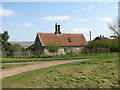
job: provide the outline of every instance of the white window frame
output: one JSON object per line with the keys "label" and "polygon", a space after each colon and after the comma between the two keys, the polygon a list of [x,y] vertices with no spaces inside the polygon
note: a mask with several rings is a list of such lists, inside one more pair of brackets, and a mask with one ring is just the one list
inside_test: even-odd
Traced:
{"label": "white window frame", "polygon": [[72,52],[77,52],[75,47],[72,47]]}

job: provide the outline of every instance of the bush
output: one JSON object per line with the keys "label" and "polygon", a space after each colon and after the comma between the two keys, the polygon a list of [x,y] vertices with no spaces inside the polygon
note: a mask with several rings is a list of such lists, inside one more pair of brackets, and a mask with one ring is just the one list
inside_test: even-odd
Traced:
{"label": "bush", "polygon": [[18,44],[13,44],[9,46],[8,49],[10,52],[17,52],[21,51],[21,46]]}
{"label": "bush", "polygon": [[2,51],[2,57],[9,57],[10,56],[10,52],[8,51]]}
{"label": "bush", "polygon": [[47,44],[47,49],[51,52],[56,52],[60,49],[60,45],[59,45],[55,43],[50,42],[50,43]]}
{"label": "bush", "polygon": [[[21,48],[22,47],[18,44],[13,44],[8,47],[8,51],[10,52],[10,55],[11,57],[16,56],[14,57],[18,56],[16,57],[20,56],[20,52],[22,51]],[[16,54],[15,55],[15,53],[16,53]]]}
{"label": "bush", "polygon": [[118,39],[112,39],[108,40],[101,40],[91,41],[87,43],[89,44],[84,47],[88,49],[99,48],[109,48],[111,52],[117,52],[118,50]]}

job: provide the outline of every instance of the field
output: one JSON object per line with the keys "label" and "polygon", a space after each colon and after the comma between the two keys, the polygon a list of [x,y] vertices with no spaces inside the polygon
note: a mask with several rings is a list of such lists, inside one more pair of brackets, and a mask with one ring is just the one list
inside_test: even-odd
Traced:
{"label": "field", "polygon": [[[117,53],[112,53],[110,57],[110,54],[100,54],[97,56],[96,56],[94,60],[85,61],[79,62],[74,62],[72,63],[55,66],[50,67],[36,70],[30,71],[16,75],[9,77],[3,79],[3,84],[2,82],[3,88],[118,88],[118,58]],[[93,57],[95,56],[94,54]]]}
{"label": "field", "polygon": [[25,62],[38,61],[46,61],[59,60],[64,60],[77,59],[82,59],[86,58],[84,59],[91,58],[104,58],[105,57],[106,58],[115,57],[119,55],[116,53],[104,53],[102,54],[94,54],[90,55],[92,54],[86,55],[67,55],[57,56],[49,57],[51,56],[47,57],[35,58],[30,57],[22,58],[2,58],[2,63],[6,63],[19,62]]}

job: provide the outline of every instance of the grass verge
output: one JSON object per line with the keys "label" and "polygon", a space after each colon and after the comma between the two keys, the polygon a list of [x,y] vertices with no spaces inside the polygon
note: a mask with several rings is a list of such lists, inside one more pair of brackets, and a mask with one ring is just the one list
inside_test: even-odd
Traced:
{"label": "grass verge", "polygon": [[64,60],[77,59],[81,59],[94,58],[104,58],[117,57],[118,55],[118,53],[103,53],[101,54],[95,54],[89,55],[91,54],[85,55],[65,55],[59,56],[49,57],[43,58],[45,57],[37,58],[2,58],[2,63],[6,63],[19,62],[26,62],[39,61],[47,61],[60,60]]}
{"label": "grass verge", "polygon": [[15,64],[11,65],[2,65],[2,68],[3,70],[15,68],[25,66],[34,65],[32,64]]}

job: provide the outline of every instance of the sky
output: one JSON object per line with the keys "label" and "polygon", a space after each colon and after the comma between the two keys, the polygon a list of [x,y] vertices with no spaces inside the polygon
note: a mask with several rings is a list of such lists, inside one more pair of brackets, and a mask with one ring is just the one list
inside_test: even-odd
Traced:
{"label": "sky", "polygon": [[105,35],[103,36],[108,37],[112,35],[113,34],[108,27],[108,24],[116,23],[115,22],[118,16],[118,3],[116,2],[3,2],[1,7],[0,8],[0,15],[2,18],[2,32],[6,30],[7,30],[10,36],[9,41],[34,41],[36,36],[37,32],[48,33],[54,33],[55,31],[55,24],[56,22],[61,25],[61,33],[72,33],[83,34],[86,40],[89,41],[89,31],[91,31],[92,35],[92,40],[96,37],[100,35]]}

